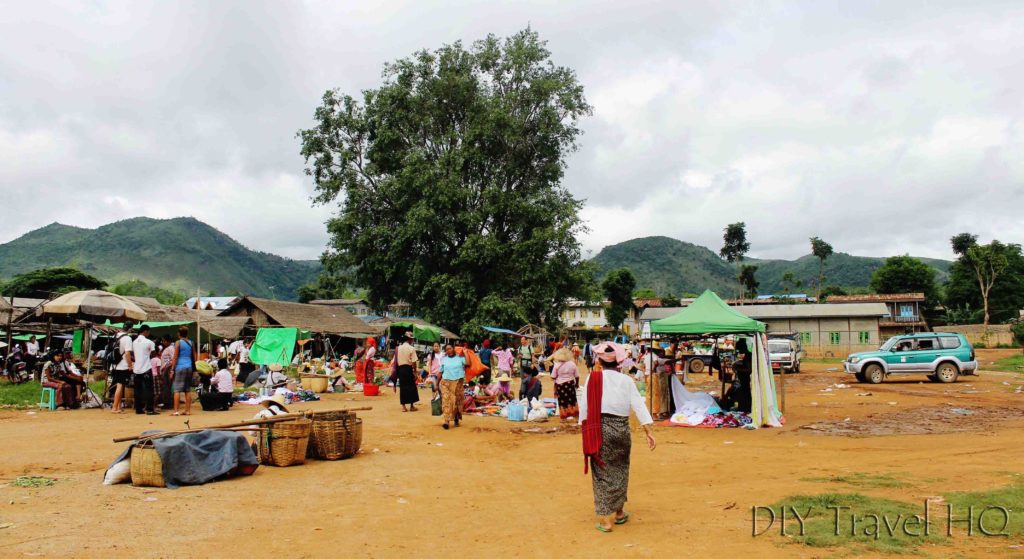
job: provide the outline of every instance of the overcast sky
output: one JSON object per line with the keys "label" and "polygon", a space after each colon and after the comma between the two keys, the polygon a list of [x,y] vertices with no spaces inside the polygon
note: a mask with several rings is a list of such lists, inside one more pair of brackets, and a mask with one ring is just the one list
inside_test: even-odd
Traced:
{"label": "overcast sky", "polygon": [[809,252],[807,238],[816,235],[851,254],[951,257],[947,238],[964,230],[1010,242],[1024,242],[1024,2],[621,2],[270,2],[33,2],[7,5],[0,21],[0,194],[0,243],[53,221],[89,227],[140,215],[159,217],[194,215],[253,248],[298,258],[316,258],[323,249],[329,208],[313,208],[295,131],[307,126],[324,90],[335,87],[352,94],[379,84],[382,64],[422,48],[515,32],[530,24],[547,40],[555,62],[575,69],[594,108],[564,184],[587,204],[584,215],[593,231],[581,240],[588,251],[638,236],[667,235],[718,249],[725,224],[745,220],[754,256],[793,258]]}

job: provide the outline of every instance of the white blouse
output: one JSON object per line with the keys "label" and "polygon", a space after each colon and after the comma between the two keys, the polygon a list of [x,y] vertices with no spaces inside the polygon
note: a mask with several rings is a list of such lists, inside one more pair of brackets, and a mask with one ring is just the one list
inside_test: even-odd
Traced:
{"label": "white blouse", "polygon": [[[653,419],[643,400],[632,378],[620,372],[606,369],[603,373],[603,387],[601,413],[629,417],[631,408],[641,425],[653,424]],[[580,423],[587,418],[587,388],[585,384],[581,389],[581,396],[579,400],[579,413]],[[591,377],[588,377],[588,385]]]}

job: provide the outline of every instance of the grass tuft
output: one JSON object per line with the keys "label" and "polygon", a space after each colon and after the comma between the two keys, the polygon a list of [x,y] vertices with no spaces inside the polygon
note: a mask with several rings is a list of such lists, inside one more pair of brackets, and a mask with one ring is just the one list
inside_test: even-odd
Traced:
{"label": "grass tuft", "polygon": [[914,485],[889,474],[885,474],[879,475],[856,472],[857,473],[835,475],[824,477],[809,477],[801,478],[800,481],[825,483],[839,483],[861,488],[902,488]]}

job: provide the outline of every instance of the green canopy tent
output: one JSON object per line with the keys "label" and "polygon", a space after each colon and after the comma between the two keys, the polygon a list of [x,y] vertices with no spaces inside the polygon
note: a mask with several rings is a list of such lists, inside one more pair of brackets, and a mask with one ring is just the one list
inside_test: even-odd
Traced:
{"label": "green canopy tent", "polygon": [[414,339],[419,342],[432,343],[441,343],[442,335],[441,329],[435,326],[419,324],[407,321],[395,321],[388,324],[388,330],[399,328],[405,331],[412,331]]}
{"label": "green canopy tent", "polygon": [[768,357],[765,324],[746,316],[728,305],[712,291],[707,290],[687,307],[672,316],[651,322],[650,329],[652,334],[682,334],[697,335],[720,334],[748,334],[754,339],[751,381],[752,403],[751,418],[754,426],[782,426],[782,415],[778,408],[774,379]]}
{"label": "green canopy tent", "polygon": [[293,358],[296,343],[300,340],[310,339],[310,332],[293,328],[260,328],[252,345],[249,357],[251,362],[256,364],[265,365],[276,363],[284,366],[290,364]]}

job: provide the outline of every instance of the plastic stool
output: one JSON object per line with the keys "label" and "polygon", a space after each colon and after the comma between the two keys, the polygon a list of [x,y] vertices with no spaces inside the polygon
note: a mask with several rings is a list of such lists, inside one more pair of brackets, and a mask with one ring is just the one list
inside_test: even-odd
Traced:
{"label": "plastic stool", "polygon": [[42,387],[41,397],[38,406],[49,410],[55,410],[56,406],[56,398],[55,389],[50,387]]}

